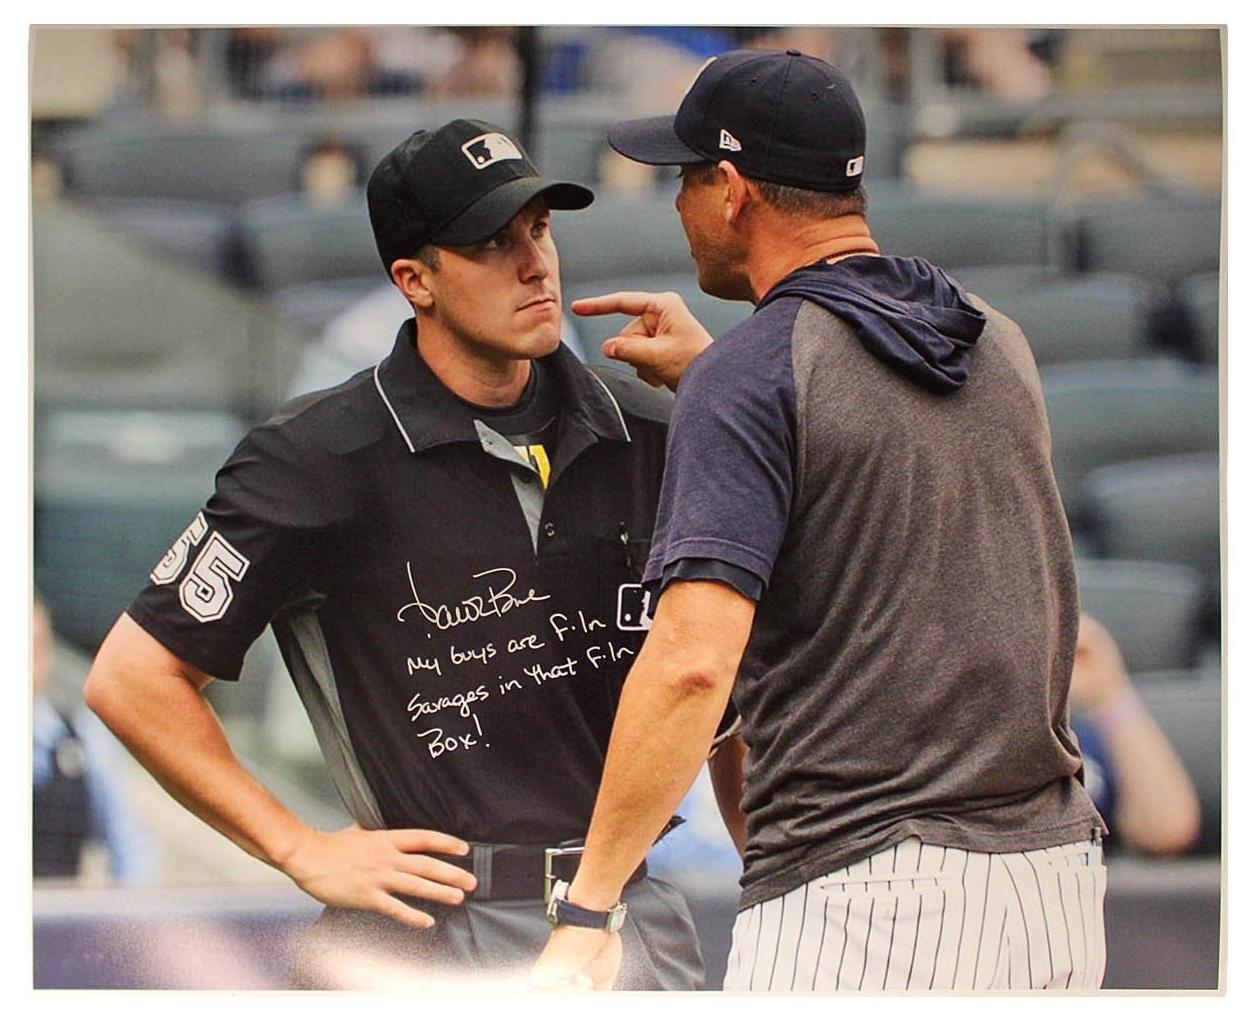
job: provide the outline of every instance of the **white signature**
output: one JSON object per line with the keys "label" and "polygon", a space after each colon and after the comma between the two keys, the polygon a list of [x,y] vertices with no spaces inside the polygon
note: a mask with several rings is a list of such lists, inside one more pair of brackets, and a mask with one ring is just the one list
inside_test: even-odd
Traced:
{"label": "white signature", "polygon": [[487,580],[485,593],[468,596],[455,604],[426,604],[417,592],[410,562],[407,562],[407,574],[413,600],[398,610],[397,621],[404,622],[406,614],[412,609],[417,609],[426,621],[443,631],[489,617],[499,617],[514,609],[529,603],[550,599],[550,595],[542,595],[531,589],[523,595],[513,595],[512,591],[517,579],[515,571],[508,568],[496,568],[474,574],[471,578],[502,577]]}

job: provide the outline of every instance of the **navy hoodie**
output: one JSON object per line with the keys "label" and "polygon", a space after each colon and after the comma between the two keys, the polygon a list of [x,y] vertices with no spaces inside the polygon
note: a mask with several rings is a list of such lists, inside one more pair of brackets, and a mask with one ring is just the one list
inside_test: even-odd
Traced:
{"label": "navy hoodie", "polygon": [[854,256],[831,264],[822,262],[800,268],[786,276],[762,297],[755,311],[784,296],[797,296],[816,303],[852,325],[866,349],[909,379],[934,393],[945,394],[957,391],[966,381],[975,344],[986,324],[985,315],[969,301],[963,288],[941,269],[918,257]]}

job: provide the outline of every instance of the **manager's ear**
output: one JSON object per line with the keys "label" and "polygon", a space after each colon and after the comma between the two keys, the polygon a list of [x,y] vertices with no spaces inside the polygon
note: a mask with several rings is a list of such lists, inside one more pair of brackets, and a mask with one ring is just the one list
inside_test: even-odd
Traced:
{"label": "manager's ear", "polygon": [[404,258],[395,260],[391,265],[391,279],[412,305],[417,308],[427,309],[433,305],[434,293],[430,285],[430,278],[434,272],[429,265],[417,258]]}
{"label": "manager's ear", "polygon": [[726,222],[735,225],[744,208],[751,202],[753,195],[751,185],[740,173],[734,164],[727,160],[721,160],[718,165],[726,179],[726,188],[724,210]]}

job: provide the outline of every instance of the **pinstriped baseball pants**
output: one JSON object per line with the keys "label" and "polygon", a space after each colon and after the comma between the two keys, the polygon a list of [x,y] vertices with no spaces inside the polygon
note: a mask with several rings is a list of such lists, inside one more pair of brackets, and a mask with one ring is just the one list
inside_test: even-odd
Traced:
{"label": "pinstriped baseball pants", "polygon": [[737,914],[724,985],[725,991],[806,992],[928,990],[950,991],[1031,989],[1088,990],[1099,988],[1105,967],[1104,902],[1107,878],[1099,844],[1090,841],[1018,853],[979,853],[927,844],[913,838]]}

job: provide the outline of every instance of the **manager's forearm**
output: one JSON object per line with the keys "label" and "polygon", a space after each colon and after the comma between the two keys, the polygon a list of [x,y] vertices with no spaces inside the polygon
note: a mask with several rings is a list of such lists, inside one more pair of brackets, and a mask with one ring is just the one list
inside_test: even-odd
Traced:
{"label": "manager's forearm", "polygon": [[693,782],[704,760],[729,696],[753,618],[754,604],[725,585],[713,582],[677,582],[662,596],[652,629],[626,681],[613,730],[601,786],[580,866],[568,899],[591,909],[604,910],[619,900],[624,883],[638,865]]}

